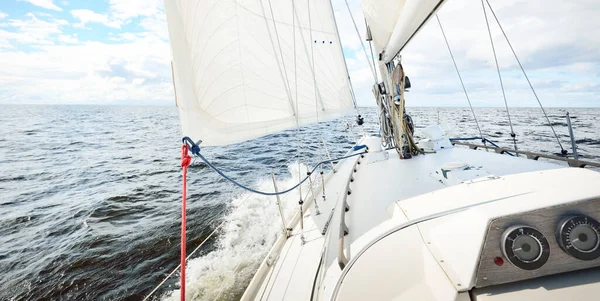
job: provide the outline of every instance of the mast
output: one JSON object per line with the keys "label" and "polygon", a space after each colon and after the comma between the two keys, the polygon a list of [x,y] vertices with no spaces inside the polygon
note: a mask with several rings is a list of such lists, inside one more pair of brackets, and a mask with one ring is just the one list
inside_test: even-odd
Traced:
{"label": "mast", "polygon": [[409,116],[405,114],[405,88],[408,83],[400,61],[399,53],[436,12],[446,0],[422,0],[388,1],[390,5],[386,5],[380,0],[363,0],[361,3],[368,27],[371,31],[373,43],[378,54],[379,66],[382,77],[382,83],[373,87],[373,91],[382,116],[381,124],[383,135],[382,142],[388,146],[394,146],[402,159],[409,159],[421,151],[414,141],[412,123]]}

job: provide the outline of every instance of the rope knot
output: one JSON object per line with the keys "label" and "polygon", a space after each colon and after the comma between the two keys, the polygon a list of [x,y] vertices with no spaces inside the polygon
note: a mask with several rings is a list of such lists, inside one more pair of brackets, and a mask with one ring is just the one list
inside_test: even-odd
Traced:
{"label": "rope knot", "polygon": [[200,151],[200,146],[198,145],[202,142],[201,139],[198,143],[194,143],[194,141],[190,138],[186,136],[182,138],[182,143],[189,147],[189,149],[192,154],[199,155]]}
{"label": "rope knot", "polygon": [[183,144],[182,146],[181,159],[181,166],[182,168],[186,168],[191,165],[192,159],[190,155],[188,153],[188,146],[187,144]]}

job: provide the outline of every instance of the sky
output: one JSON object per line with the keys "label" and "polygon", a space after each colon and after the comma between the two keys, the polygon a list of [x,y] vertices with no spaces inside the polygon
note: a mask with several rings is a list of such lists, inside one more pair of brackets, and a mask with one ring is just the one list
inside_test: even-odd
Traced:
{"label": "sky", "polygon": [[[0,103],[77,104],[153,104],[174,106],[170,64],[171,56],[163,0],[0,0]],[[563,1],[553,0],[490,0],[542,103],[549,107],[600,107],[600,0]],[[504,105],[496,68],[480,0],[449,0],[438,13],[465,83],[467,91],[474,106],[496,107]],[[407,105],[412,106],[466,106],[467,102],[436,20],[426,25],[402,52],[402,62],[413,87],[407,95]],[[343,0],[332,0],[344,50],[359,106],[375,106],[371,91],[373,80],[367,61]],[[495,22],[490,22],[509,107],[532,107],[538,104]],[[347,0],[363,37],[365,28],[359,0]]]}

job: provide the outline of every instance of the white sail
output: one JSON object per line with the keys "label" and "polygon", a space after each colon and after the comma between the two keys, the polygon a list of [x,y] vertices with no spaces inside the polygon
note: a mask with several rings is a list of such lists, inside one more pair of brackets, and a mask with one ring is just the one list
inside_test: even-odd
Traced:
{"label": "white sail", "polygon": [[391,61],[434,14],[446,0],[362,0],[361,5],[364,15],[370,27],[376,49],[383,54],[381,59],[385,62]]}
{"label": "white sail", "polygon": [[179,109],[184,134],[195,140],[203,140],[202,145],[221,145],[243,141],[264,135],[348,114],[353,109],[348,75],[330,1],[283,0],[164,0],[173,55],[173,73],[177,105]]}

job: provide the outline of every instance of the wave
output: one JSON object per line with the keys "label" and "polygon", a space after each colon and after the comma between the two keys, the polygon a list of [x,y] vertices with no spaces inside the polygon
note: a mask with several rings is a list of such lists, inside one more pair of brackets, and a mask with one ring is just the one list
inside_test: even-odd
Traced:
{"label": "wave", "polygon": [[[186,300],[239,300],[260,264],[266,256],[280,234],[283,228],[274,196],[267,196],[246,192],[232,199],[228,209],[229,213],[224,217],[224,225],[220,230],[215,250],[200,257],[189,260],[187,264],[186,275]],[[285,180],[277,180],[279,191],[298,183],[299,168],[302,175],[306,175],[307,165],[294,163],[288,166],[290,177]],[[298,194],[296,190],[280,197],[286,220],[290,220],[297,206]],[[270,177],[261,180],[255,187],[262,191],[273,191],[273,185]],[[180,299],[180,289],[165,293],[162,299],[175,301]],[[303,191],[307,191],[309,184],[303,184]]]}

